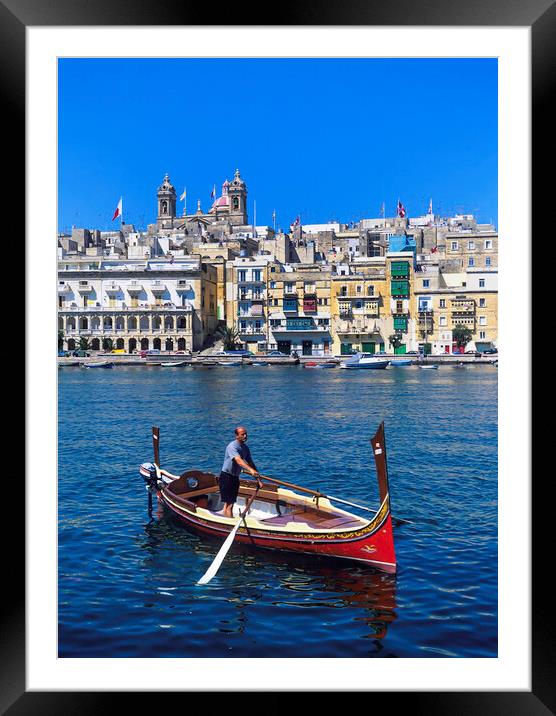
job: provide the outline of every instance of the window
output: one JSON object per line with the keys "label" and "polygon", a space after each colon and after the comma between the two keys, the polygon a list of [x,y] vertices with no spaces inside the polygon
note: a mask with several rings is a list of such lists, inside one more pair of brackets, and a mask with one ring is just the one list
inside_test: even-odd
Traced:
{"label": "window", "polygon": [[361,285],[357,285],[356,290],[357,293],[361,293],[362,291],[362,287]]}
{"label": "window", "polygon": [[270,281],[269,286],[269,288],[273,289],[276,288],[276,282],[274,281]]}
{"label": "window", "polygon": [[294,289],[294,284],[290,282],[286,282],[284,285],[285,291],[287,293],[293,293]]}
{"label": "window", "polygon": [[261,281],[261,270],[257,269],[258,270],[253,270],[252,275],[253,273],[253,278],[252,280],[257,282]]}
{"label": "window", "polygon": [[484,288],[485,286],[485,279],[479,279],[479,286],[480,288]]}
{"label": "window", "polygon": [[491,265],[491,259],[490,257],[486,257],[485,261],[485,265],[486,267],[490,267]]}
{"label": "window", "polygon": [[479,334],[479,338],[482,340],[486,339],[486,332],[484,331],[480,331]]}
{"label": "window", "polygon": [[425,279],[424,281],[423,279],[423,287],[425,288],[430,287],[430,281],[429,279]]}
{"label": "window", "polygon": [[454,251],[458,250],[458,242],[456,241],[452,241],[451,244],[451,250]]}
{"label": "window", "polygon": [[469,241],[468,244],[468,250],[475,250],[475,242],[473,241]]}
{"label": "window", "polygon": [[447,317],[443,315],[444,316],[440,316],[439,321],[439,325],[442,326],[446,326],[447,324]]}
{"label": "window", "polygon": [[485,250],[491,250],[492,248],[492,240],[485,240],[484,245]]}
{"label": "window", "polygon": [[469,258],[468,261],[468,266],[470,267],[474,267],[475,263],[475,262],[474,258]]}
{"label": "window", "polygon": [[445,308],[446,306],[446,300],[444,299],[440,299],[439,302],[439,307],[441,308]]}
{"label": "window", "polygon": [[363,306],[363,302],[360,300],[356,300],[355,303],[355,308],[357,309],[361,309]]}
{"label": "window", "polygon": [[238,282],[245,282],[246,280],[246,270],[238,270]]}
{"label": "window", "polygon": [[374,287],[373,285],[369,285],[367,288],[367,295],[370,296],[374,295]]}
{"label": "window", "polygon": [[479,319],[479,325],[484,326],[485,326],[487,322],[486,317],[487,316],[480,316]]}
{"label": "window", "polygon": [[484,298],[480,298],[479,301],[479,307],[483,308],[486,307],[486,299]]}
{"label": "window", "polygon": [[246,330],[247,326],[247,322],[245,321],[240,321],[240,329],[242,330]]}
{"label": "window", "polygon": [[403,301],[396,301],[396,312],[399,313],[403,313]]}

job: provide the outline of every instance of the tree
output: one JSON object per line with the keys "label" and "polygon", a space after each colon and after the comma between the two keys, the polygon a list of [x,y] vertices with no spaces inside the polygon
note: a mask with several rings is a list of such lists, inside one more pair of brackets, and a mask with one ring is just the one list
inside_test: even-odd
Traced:
{"label": "tree", "polygon": [[58,333],[58,348],[59,350],[63,350],[63,346],[65,341],[64,334],[63,330],[59,330]]}
{"label": "tree", "polygon": [[452,332],[453,339],[456,343],[459,348],[463,347],[472,340],[472,333],[470,329],[462,324],[457,324],[454,328]]}
{"label": "tree", "polygon": [[391,345],[394,349],[395,350],[403,343],[403,339],[401,335],[399,333],[395,333],[390,335],[388,339]]}
{"label": "tree", "polygon": [[90,343],[89,338],[83,336],[79,338],[78,349],[83,351],[87,351],[90,350]]}
{"label": "tree", "polygon": [[102,346],[105,351],[110,352],[113,348],[114,346],[113,339],[108,337],[104,338],[102,342]]}
{"label": "tree", "polygon": [[224,346],[224,350],[233,350],[236,346],[239,341],[239,334],[236,323],[233,323],[232,327],[226,326],[221,326],[217,329],[216,333],[223,339]]}

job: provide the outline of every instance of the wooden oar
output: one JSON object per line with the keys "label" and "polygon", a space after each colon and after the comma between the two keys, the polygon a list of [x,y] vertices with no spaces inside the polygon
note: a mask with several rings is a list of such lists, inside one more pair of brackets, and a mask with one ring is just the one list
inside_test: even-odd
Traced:
{"label": "wooden oar", "polygon": [[226,539],[206,573],[196,583],[202,585],[207,583],[215,576],[219,569],[229,550],[241,523],[244,519],[250,506],[257,494],[259,488],[257,487],[254,494],[249,499],[235,526]]}
{"label": "wooden oar", "polygon": [[[351,502],[326,494],[306,488],[268,476],[260,474],[260,478],[276,484],[278,484],[311,494],[315,496],[324,498],[368,511],[376,515],[378,511],[363,505]],[[399,524],[411,524],[411,522],[407,520],[395,517],[392,514],[392,519]]]}

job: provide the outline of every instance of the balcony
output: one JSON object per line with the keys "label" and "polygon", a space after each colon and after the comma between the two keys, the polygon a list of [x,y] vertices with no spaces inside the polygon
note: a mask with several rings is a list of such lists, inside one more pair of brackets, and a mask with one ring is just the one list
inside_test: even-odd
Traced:
{"label": "balcony", "polygon": [[163,282],[159,281],[156,281],[152,282],[150,287],[152,292],[155,293],[162,293],[166,290],[166,286]]}
{"label": "balcony", "polygon": [[178,280],[176,286],[176,291],[188,291],[192,290],[192,286],[185,281]]}
{"label": "balcony", "polygon": [[134,281],[131,281],[127,286],[127,290],[130,294],[134,293],[138,293],[143,291],[143,285]]}
{"label": "balcony", "polygon": [[374,329],[374,325],[362,324],[349,324],[340,326],[336,330],[337,335],[371,335],[377,332]]}
{"label": "balcony", "polygon": [[105,286],[105,291],[108,293],[117,293],[120,291],[120,287],[118,284],[112,283]]}
{"label": "balcony", "polygon": [[92,285],[89,282],[85,281],[80,281],[78,285],[78,289],[79,293],[88,293],[93,291],[94,289]]}

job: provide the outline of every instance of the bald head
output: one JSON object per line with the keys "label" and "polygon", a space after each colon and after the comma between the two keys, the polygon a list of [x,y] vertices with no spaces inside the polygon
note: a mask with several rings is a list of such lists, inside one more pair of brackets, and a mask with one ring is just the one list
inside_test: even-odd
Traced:
{"label": "bald head", "polygon": [[242,426],[238,426],[235,430],[235,434],[237,439],[241,442],[245,442],[247,438],[247,432],[246,428]]}

